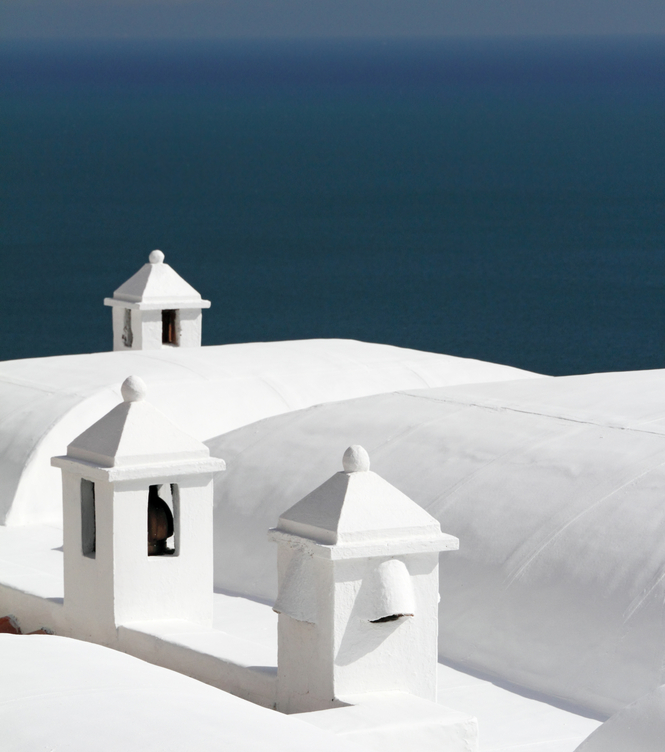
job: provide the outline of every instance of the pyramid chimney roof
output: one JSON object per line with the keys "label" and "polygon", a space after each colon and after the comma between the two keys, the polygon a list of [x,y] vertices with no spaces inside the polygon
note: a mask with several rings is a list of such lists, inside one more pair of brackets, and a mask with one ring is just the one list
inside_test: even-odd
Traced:
{"label": "pyramid chimney roof", "polygon": [[403,493],[379,476],[369,470],[369,456],[362,447],[355,445],[346,450],[344,457],[344,470],[337,473],[280,516],[277,531],[308,539],[317,543],[327,545],[362,544],[380,541],[445,538],[457,542],[453,538],[442,533],[438,521]]}
{"label": "pyramid chimney roof", "polygon": [[142,310],[188,308],[210,308],[210,302],[206,300],[170,266],[164,262],[164,255],[162,251],[156,250],[149,255],[149,263],[145,264],[131,277],[114,292],[113,298],[108,298],[104,301],[106,305],[137,308]]}
{"label": "pyramid chimney roof", "polygon": [[102,476],[110,480],[134,477],[148,477],[155,474],[197,473],[224,469],[224,461],[210,457],[209,447],[183,431],[145,399],[146,386],[140,377],[131,376],[123,382],[122,390],[123,401],[77,437],[67,446],[67,456],[53,458],[52,465],[69,468],[74,464],[82,464],[105,471]]}

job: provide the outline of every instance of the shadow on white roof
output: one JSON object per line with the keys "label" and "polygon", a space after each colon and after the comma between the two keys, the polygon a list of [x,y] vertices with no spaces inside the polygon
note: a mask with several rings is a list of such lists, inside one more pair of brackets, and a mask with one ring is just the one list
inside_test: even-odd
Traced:
{"label": "shadow on white roof", "polygon": [[443,659],[608,714],[665,682],[665,384],[665,370],[483,384],[385,394],[321,406],[265,420],[208,441],[212,454],[226,459],[228,471],[215,480],[215,586],[273,602],[276,594],[275,552],[264,535],[282,513],[338,469],[340,453],[351,444],[362,444],[372,457],[372,468],[440,521],[442,530],[459,538],[460,552],[447,553],[441,562],[440,653]]}

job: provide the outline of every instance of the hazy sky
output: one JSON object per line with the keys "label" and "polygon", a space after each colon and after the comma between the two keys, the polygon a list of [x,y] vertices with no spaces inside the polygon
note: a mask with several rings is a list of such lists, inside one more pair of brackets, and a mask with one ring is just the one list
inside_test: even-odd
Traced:
{"label": "hazy sky", "polygon": [[259,37],[434,36],[554,34],[665,34],[665,0],[0,0],[0,37],[209,37],[226,38]]}

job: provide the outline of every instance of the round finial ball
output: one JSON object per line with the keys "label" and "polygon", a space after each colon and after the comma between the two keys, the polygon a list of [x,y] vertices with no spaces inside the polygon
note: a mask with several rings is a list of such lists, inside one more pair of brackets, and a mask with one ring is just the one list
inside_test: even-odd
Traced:
{"label": "round finial ball", "polygon": [[149,262],[152,264],[158,264],[163,263],[165,257],[163,252],[160,250],[153,250],[149,256]]}
{"label": "round finial ball", "polygon": [[123,383],[121,387],[121,392],[124,402],[135,402],[143,400],[146,394],[146,384],[139,376],[131,375]]}
{"label": "round finial ball", "polygon": [[344,471],[349,473],[354,472],[359,472],[368,471],[370,466],[370,459],[366,450],[361,445],[351,445],[345,452],[343,456],[343,465]]}

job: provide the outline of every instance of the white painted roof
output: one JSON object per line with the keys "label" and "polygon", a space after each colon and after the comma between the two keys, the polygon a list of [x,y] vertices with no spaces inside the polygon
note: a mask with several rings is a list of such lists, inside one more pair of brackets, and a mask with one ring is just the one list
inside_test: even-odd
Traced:
{"label": "white painted roof", "polygon": [[69,443],[119,403],[121,382],[130,374],[140,375],[148,385],[150,402],[180,428],[200,441],[260,419],[329,401],[402,389],[470,382],[522,378],[539,378],[534,374],[505,366],[382,345],[346,340],[307,340],[151,351],[108,352],[0,362],[0,523],[13,524],[43,523],[61,525],[62,506],[60,471],[50,466],[50,457],[64,454]]}
{"label": "white painted roof", "polygon": [[175,750],[203,752],[270,750],[274,752],[336,752],[361,750],[350,741],[344,740],[293,717],[276,713],[177,673],[150,664],[120,652],[89,643],[56,636],[20,636],[0,634],[0,711],[1,747],[8,752],[34,752],[38,750],[66,750],[72,752],[161,752]]}
{"label": "white painted roof", "polygon": [[[481,752],[572,752],[575,746],[599,726],[599,722],[546,704],[542,698],[536,699],[512,692],[495,681],[484,680],[438,664],[438,702],[442,705],[477,717],[481,734]],[[0,526],[0,583],[37,596],[33,603],[46,598],[50,611],[57,610],[63,595],[62,570],[62,533],[58,529],[35,526],[7,528]],[[215,652],[243,666],[277,667],[277,615],[268,605],[239,597],[214,593],[214,607]],[[154,621],[150,626],[166,639],[191,647],[200,646],[203,652],[210,650],[210,642],[197,642],[193,627],[191,633],[163,625],[163,631]],[[306,713],[298,719],[320,725],[334,725],[334,717],[322,718],[322,714]],[[19,655],[22,665],[22,678],[33,669],[28,662],[39,659],[39,652],[29,656]],[[44,624],[58,628],[47,613],[33,621],[32,629]],[[0,674],[0,692],[2,692],[2,674]],[[0,645],[0,662],[4,655]]]}
{"label": "white painted roof", "polygon": [[145,309],[206,308],[210,306],[210,302],[202,299],[200,294],[179,275],[174,269],[164,262],[164,254],[160,251],[153,251],[150,255],[149,263],[143,265],[134,275],[118,288],[114,292],[113,298],[104,300],[106,305],[114,305],[126,303],[131,303],[130,307]]}
{"label": "white painted roof", "polygon": [[439,521],[443,530],[459,538],[460,550],[441,557],[440,653],[446,660],[609,714],[663,683],[665,657],[665,371],[646,371],[469,385],[379,395],[321,406],[265,420],[208,441],[212,454],[226,459],[228,471],[215,480],[215,586],[273,602],[277,592],[273,549],[264,534],[292,504],[336,471],[340,454],[348,444],[361,443],[372,456],[372,468]]}
{"label": "white painted roof", "polygon": [[575,752],[661,752],[665,747],[665,684],[620,710],[595,731],[577,748]]}

